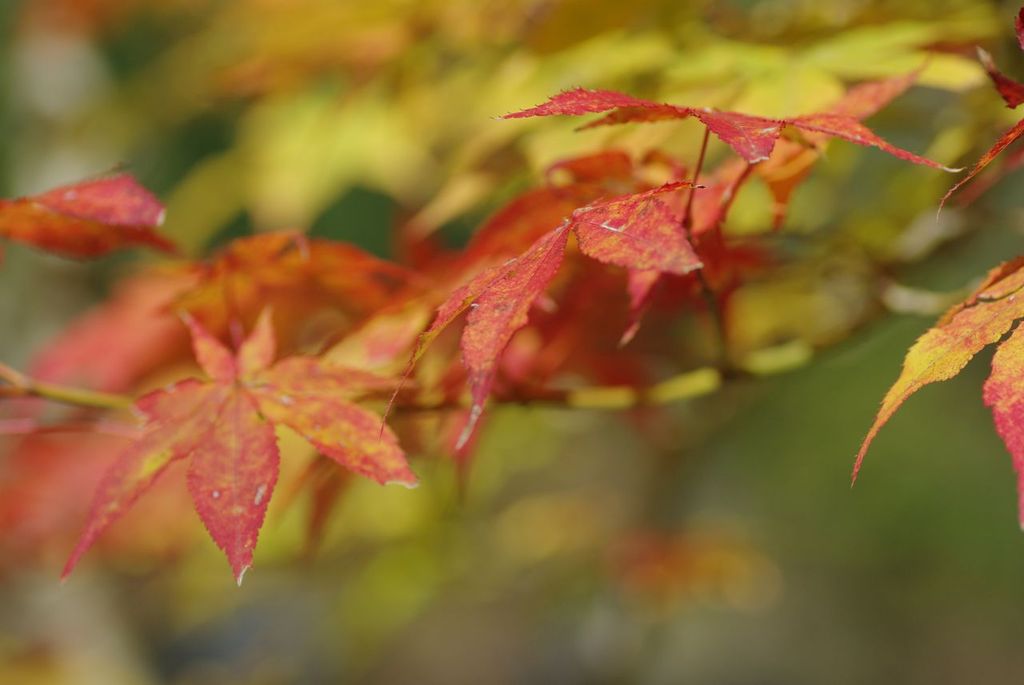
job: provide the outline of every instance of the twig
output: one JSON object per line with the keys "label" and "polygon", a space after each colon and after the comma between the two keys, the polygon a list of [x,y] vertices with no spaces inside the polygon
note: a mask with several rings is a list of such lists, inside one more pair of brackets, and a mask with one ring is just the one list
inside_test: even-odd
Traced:
{"label": "twig", "polygon": [[[721,388],[723,376],[717,368],[704,367],[679,374],[648,387],[612,386],[593,386],[569,389],[542,389],[518,396],[509,396],[493,399],[494,404],[569,409],[583,409],[615,411],[645,407],[658,407],[710,394]],[[393,412],[400,413],[435,412],[469,409],[470,403],[465,399],[448,399],[432,402],[403,401],[398,398],[393,407]]]}
{"label": "twig", "polygon": [[0,385],[0,397],[37,397],[56,402],[89,408],[110,409],[121,409],[130,406],[133,401],[131,397],[44,382],[32,378],[18,371],[6,364],[0,362],[0,381],[4,381],[7,385]]}
{"label": "twig", "polygon": [[[719,361],[723,364],[728,363],[728,343],[725,323],[717,297],[706,278],[702,269],[698,269],[695,274],[701,289],[701,294],[709,311],[716,334]],[[696,191],[695,187],[690,189],[681,222],[682,228],[687,238],[692,244],[693,236],[692,226],[693,222],[692,212],[693,202]],[[704,163],[711,130],[705,127],[704,133],[696,165],[694,169],[692,184],[697,186]]]}
{"label": "twig", "polygon": [[55,424],[40,424],[35,418],[22,418],[0,419],[0,436],[10,436],[73,433],[89,432],[130,439],[137,438],[140,433],[138,428],[131,425],[113,421],[97,420],[85,420],[67,421]]}
{"label": "twig", "polygon": [[710,130],[705,126],[704,133],[696,165],[693,173],[692,184],[687,197],[687,201],[682,219],[682,226],[688,241],[692,241],[692,208],[697,186],[704,162],[710,134]]}
{"label": "twig", "polygon": [[[721,388],[723,373],[713,367],[704,367],[679,374],[648,387],[612,386],[593,386],[569,389],[538,389],[493,400],[498,405],[520,405],[570,409],[617,410],[660,406],[709,394]],[[132,403],[131,397],[39,382],[0,362],[0,379],[9,383],[0,387],[0,397],[36,397],[81,407],[101,409],[124,409]],[[40,425],[33,419],[11,419],[0,422],[0,434],[24,434],[36,432],[66,432],[78,430],[89,430],[126,436],[131,431],[128,427],[113,422],[93,421],[77,421],[49,426]],[[435,402],[404,401],[400,398],[395,401],[394,411],[404,413],[444,411],[469,409],[470,403],[461,399],[448,399]]]}

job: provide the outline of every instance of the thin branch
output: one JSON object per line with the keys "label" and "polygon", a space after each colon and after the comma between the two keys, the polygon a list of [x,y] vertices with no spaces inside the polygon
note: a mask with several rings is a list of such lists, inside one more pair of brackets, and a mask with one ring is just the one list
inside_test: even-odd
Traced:
{"label": "thin branch", "polygon": [[[720,362],[725,365],[728,361],[728,344],[725,323],[717,297],[706,278],[703,271],[699,269],[695,273],[701,289],[701,294],[709,311],[717,338],[716,345]],[[696,191],[695,187],[690,189],[681,222],[682,227],[687,239],[692,242],[693,238],[693,218],[692,214],[693,202]],[[710,130],[706,126],[693,175],[692,184],[697,186],[704,163],[710,134]],[[727,199],[731,203],[733,197]]]}
{"label": "thin branch", "polygon": [[132,439],[137,438],[140,434],[139,429],[132,425],[114,421],[96,420],[81,420],[69,421],[53,424],[41,424],[35,418],[22,418],[0,419],[0,436],[11,436],[74,433],[97,433],[117,437]]}
{"label": "thin branch", "polygon": [[694,169],[692,184],[687,197],[687,201],[682,219],[682,226],[688,240],[692,240],[692,210],[694,197],[697,189],[696,189],[703,166],[710,135],[710,130],[705,126],[704,134],[701,145],[696,165]]}
{"label": "thin branch", "polygon": [[[611,386],[593,386],[569,389],[534,389],[520,394],[493,399],[494,404],[612,411],[646,407],[656,407],[713,393],[722,386],[723,373],[713,367],[704,367],[679,374],[649,387]],[[100,409],[124,409],[132,403],[131,397],[39,382],[0,362],[0,378],[9,384],[0,387],[0,398],[36,397],[81,407]],[[75,421],[51,425],[41,425],[31,418],[0,419],[0,435],[84,431],[99,432],[130,437],[134,430],[130,426],[108,421]],[[462,410],[470,408],[469,400],[451,399],[426,403],[398,398],[394,405],[394,411],[404,413]]]}
{"label": "thin branch", "polygon": [[101,392],[40,381],[23,374],[6,364],[0,362],[0,380],[7,384],[0,386],[0,397],[14,398],[19,397],[36,397],[60,403],[89,408],[108,409],[122,409],[132,405],[133,399],[128,396]]}
{"label": "thin branch", "polygon": [[[701,367],[672,377],[648,387],[613,386],[593,386],[569,389],[540,389],[518,396],[508,396],[491,400],[497,405],[515,405],[567,409],[583,409],[616,411],[646,407],[657,407],[710,394],[721,388],[723,376],[718,369],[711,367]],[[468,399],[456,398],[427,403],[397,399],[392,410],[397,413],[410,413],[464,410],[471,408]]]}

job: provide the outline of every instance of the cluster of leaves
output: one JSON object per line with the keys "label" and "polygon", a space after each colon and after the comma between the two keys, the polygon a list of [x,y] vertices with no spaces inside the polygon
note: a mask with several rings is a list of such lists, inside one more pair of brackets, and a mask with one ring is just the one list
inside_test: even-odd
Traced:
{"label": "cluster of leaves", "polygon": [[[127,509],[175,462],[188,461],[187,485],[195,507],[215,542],[223,549],[239,582],[248,566],[277,480],[279,456],[274,427],[285,426],[305,437],[316,451],[351,471],[381,482],[417,483],[397,437],[376,413],[355,403],[391,396],[391,409],[451,408],[460,420],[454,450],[466,454],[488,399],[523,401],[559,397],[558,380],[571,368],[591,378],[641,388],[652,376],[621,350],[619,367],[610,366],[597,340],[608,330],[613,349],[633,340],[657,293],[673,294],[676,307],[708,308],[719,317],[737,283],[771,261],[770,253],[732,245],[721,229],[739,189],[751,178],[760,178],[773,194],[777,223],[783,219],[789,197],[831,137],[878,148],[902,159],[937,168],[943,166],[886,142],[860,123],[910,87],[918,73],[856,86],[825,111],[784,119],[652,102],[612,91],[570,90],[506,118],[604,113],[589,126],[695,118],[707,129],[694,169],[659,151],[637,161],[615,150],[566,160],[549,168],[547,184],[512,200],[480,229],[463,252],[422,257],[415,271],[377,259],[351,246],[277,232],[233,241],[211,262],[169,264],[136,282],[129,307],[118,301],[41,357],[34,374],[45,381],[67,381],[77,370],[75,361],[106,343],[101,333],[120,317],[137,316],[140,306],[161,323],[164,341],[157,354],[141,349],[154,340],[145,334],[125,340],[117,364],[90,379],[99,391],[123,391],[184,354],[181,336],[165,334],[179,312],[191,335],[194,357],[208,380],[182,380],[133,401],[141,432],[100,479],[85,529],[66,566],[65,576],[106,528]],[[160,222],[163,208],[127,176],[116,176],[5,204],[2,225],[8,237],[76,256],[90,256],[128,245],[170,246],[151,229]],[[89,405],[92,398],[9,377],[12,390]],[[628,303],[614,333],[608,307],[594,301],[594,294],[623,286]],[[736,153],[709,172],[704,169],[705,148],[712,133]],[[407,378],[430,351],[436,360],[406,388],[399,388],[403,356]],[[445,340],[444,330],[464,316],[459,355]],[[289,353],[313,350],[321,355],[290,356],[272,365],[277,346]],[[515,334],[532,322],[532,338]],[[330,311],[329,323],[308,329]],[[729,364],[726,348],[716,363]],[[729,334],[718,321],[723,345]],[[222,340],[234,340],[235,353]]]}
{"label": "cluster of leaves", "polygon": [[[460,252],[438,249],[430,238],[437,226],[494,190],[511,133],[485,134],[462,135],[477,110],[450,112],[434,148],[471,140],[452,157],[470,161],[455,174],[429,174],[430,161],[414,154],[398,112],[417,107],[382,107],[372,87],[357,91],[344,105],[359,111],[358,127],[320,101],[261,103],[244,129],[259,141],[255,154],[228,154],[197,172],[229,216],[245,196],[274,199],[253,210],[261,226],[309,220],[355,165],[370,168],[373,181],[398,197],[411,198],[423,177],[442,178],[436,197],[412,218],[406,263],[384,261],[347,244],[278,231],[232,240],[211,259],[167,262],[128,278],[106,304],[82,319],[37,357],[28,377],[1,368],[4,394],[40,396],[80,405],[64,425],[117,432],[115,462],[95,461],[97,490],[64,575],[111,524],[180,462],[187,462],[186,486],[194,507],[239,581],[249,565],[277,480],[287,430],[300,434],[322,456],[309,466],[315,506],[309,530],[319,531],[349,473],[410,486],[417,481],[405,458],[422,446],[423,431],[403,419],[426,412],[441,414],[460,465],[467,463],[487,402],[573,402],[581,383],[612,385],[614,408],[665,401],[664,371],[711,367],[714,376],[739,373],[726,312],[739,285],[774,268],[780,259],[768,241],[736,241],[724,228],[740,190],[759,181],[768,192],[774,229],[784,224],[791,198],[833,138],[877,149],[911,163],[952,170],[886,141],[862,123],[919,80],[932,84],[957,57],[941,53],[922,66],[921,49],[946,37],[939,29],[891,38],[889,61],[870,76],[889,75],[842,92],[840,79],[864,80],[869,60],[840,58],[859,44],[851,38],[843,50],[828,42],[769,53],[749,45],[741,55],[775,65],[736,101],[756,104],[777,75],[813,83],[802,91],[830,100],[770,115],[778,103],[752,114],[647,100],[611,90],[572,89],[505,118],[602,115],[582,128],[602,132],[614,125],[697,120],[705,138],[694,165],[682,164],[667,143],[639,156],[630,144],[590,154],[567,154],[546,168],[544,183],[514,198],[487,220]],[[414,38],[403,25],[363,25],[332,2],[305,0],[310,12],[285,11],[274,20],[227,6],[191,49],[224,45],[223,32],[241,33],[234,58],[208,87],[219,96],[253,96],[312,80],[339,64],[365,75],[390,63]],[[0,204],[0,236],[69,256],[86,258],[133,245],[173,252],[172,244],[154,230],[163,221],[164,207],[127,175],[115,175]],[[983,346],[999,341],[1023,314],[1013,309],[1021,264],[997,268],[969,301],[955,308],[914,348],[863,449],[903,400],[924,384],[952,376]],[[555,90],[552,75],[539,66],[526,85],[480,81],[428,82],[442,95],[471,83],[474,107],[507,112],[511,92],[521,99]],[[986,397],[1015,456],[1024,448],[1015,431],[1011,338],[1002,345]],[[346,47],[307,60],[306,47],[273,40],[275,36],[317,35],[340,20],[352,34],[330,44],[385,46],[379,54]],[[662,314],[675,321],[688,311],[716,350],[689,354],[650,319]],[[172,198],[169,224],[188,252],[203,240],[181,228],[197,222]],[[281,163],[281,150],[302,149],[302,134],[334,165]],[[1024,100],[1024,87],[997,71],[985,54],[982,62],[1011,108]],[[96,420],[95,408],[132,404],[139,427]],[[33,434],[50,430],[34,407],[20,404],[16,425]],[[0,502],[0,522],[27,519],[24,500],[12,496]],[[969,180],[1024,131],[1018,124],[970,171]],[[287,115],[289,139],[265,141],[260,128]],[[713,165],[705,155],[710,135],[723,142],[731,154]],[[242,179],[266,167],[279,174],[245,191]],[[169,109],[192,107],[167,78]],[[28,442],[8,459],[15,465],[39,459]],[[196,362],[207,378],[180,380]],[[301,22],[303,31],[278,31],[281,22]],[[162,386],[131,401],[124,394]],[[448,328],[465,321],[457,343]],[[62,384],[87,383],[89,392]]]}

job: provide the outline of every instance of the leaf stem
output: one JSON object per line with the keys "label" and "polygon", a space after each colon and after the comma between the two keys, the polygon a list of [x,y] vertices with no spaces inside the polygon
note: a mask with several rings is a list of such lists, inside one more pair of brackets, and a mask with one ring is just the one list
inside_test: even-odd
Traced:
{"label": "leaf stem", "polygon": [[710,130],[705,126],[704,133],[692,180],[692,185],[687,196],[687,201],[682,219],[682,226],[686,236],[687,240],[692,241],[692,214],[693,200],[697,189],[696,189],[705,159],[710,134]]}
{"label": "leaf stem", "polygon": [[1,362],[0,363],[0,381],[7,383],[0,386],[0,397],[37,397],[60,403],[90,408],[107,409],[122,409],[131,405],[133,401],[129,396],[101,392],[40,381],[32,378]]}
{"label": "leaf stem", "polygon": [[[725,323],[717,297],[701,268],[695,272],[701,290],[701,294],[709,311],[717,339],[716,344],[719,360],[725,365],[728,361],[728,342]],[[681,222],[687,240],[692,243],[693,239],[692,225],[693,221],[692,215],[693,201],[699,179],[705,160],[711,130],[705,126],[702,142],[693,174],[692,183],[693,187],[689,191],[685,208]]]}
{"label": "leaf stem", "polygon": [[35,418],[22,418],[0,419],[0,436],[10,436],[71,433],[94,433],[130,439],[137,438],[140,432],[138,428],[131,425],[113,421],[94,420],[69,421],[53,424],[41,424]]}

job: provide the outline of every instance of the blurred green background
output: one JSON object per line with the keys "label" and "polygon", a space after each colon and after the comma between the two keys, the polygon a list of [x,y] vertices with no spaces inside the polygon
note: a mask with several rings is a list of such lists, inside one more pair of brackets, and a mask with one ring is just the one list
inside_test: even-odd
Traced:
{"label": "blurred green background", "polygon": [[[880,278],[939,293],[954,292],[1021,249],[1021,180],[1011,176],[968,207],[950,207],[935,225],[935,204],[953,178],[836,143],[797,196],[780,242],[804,270],[772,279],[823,293],[831,322],[805,334],[817,352],[809,364],[649,416],[515,409],[496,412],[483,437],[467,498],[459,502],[447,460],[413,461],[425,485],[410,493],[354,483],[333,516],[318,554],[302,555],[300,511],[272,517],[263,531],[255,569],[238,590],[196,521],[196,544],[172,559],[95,560],[60,586],[58,558],[5,558],[0,586],[0,682],[7,683],[889,683],[1013,682],[1024,666],[1017,638],[1024,630],[1024,542],[1016,522],[1015,478],[979,395],[990,355],[981,355],[960,378],[916,395],[880,435],[854,491],[847,484],[854,454],[907,348],[936,315],[884,312],[874,296]],[[578,84],[774,116],[812,111],[834,99],[848,83],[910,71],[938,46],[917,87],[870,123],[897,144],[953,164],[969,164],[1013,121],[972,60],[971,45],[985,45],[1009,74],[1024,75],[1012,31],[1013,4],[977,1],[679,2],[654,0],[382,1],[27,0],[1,3],[0,196],[15,197],[125,166],[169,204],[166,233],[193,255],[206,254],[235,236],[293,226],[397,258],[400,231],[438,232],[453,246],[554,159],[611,145],[637,152],[657,145],[692,156],[699,132],[660,125],[571,134],[575,121],[497,122],[494,117]],[[19,366],[149,255],[122,255],[82,264],[7,245],[0,273],[0,359]],[[760,236],[768,227],[765,191],[753,185],[737,205],[730,230]],[[784,297],[760,314],[769,333],[792,333],[789,318],[825,315]],[[908,248],[908,235],[923,236],[920,250]]]}

